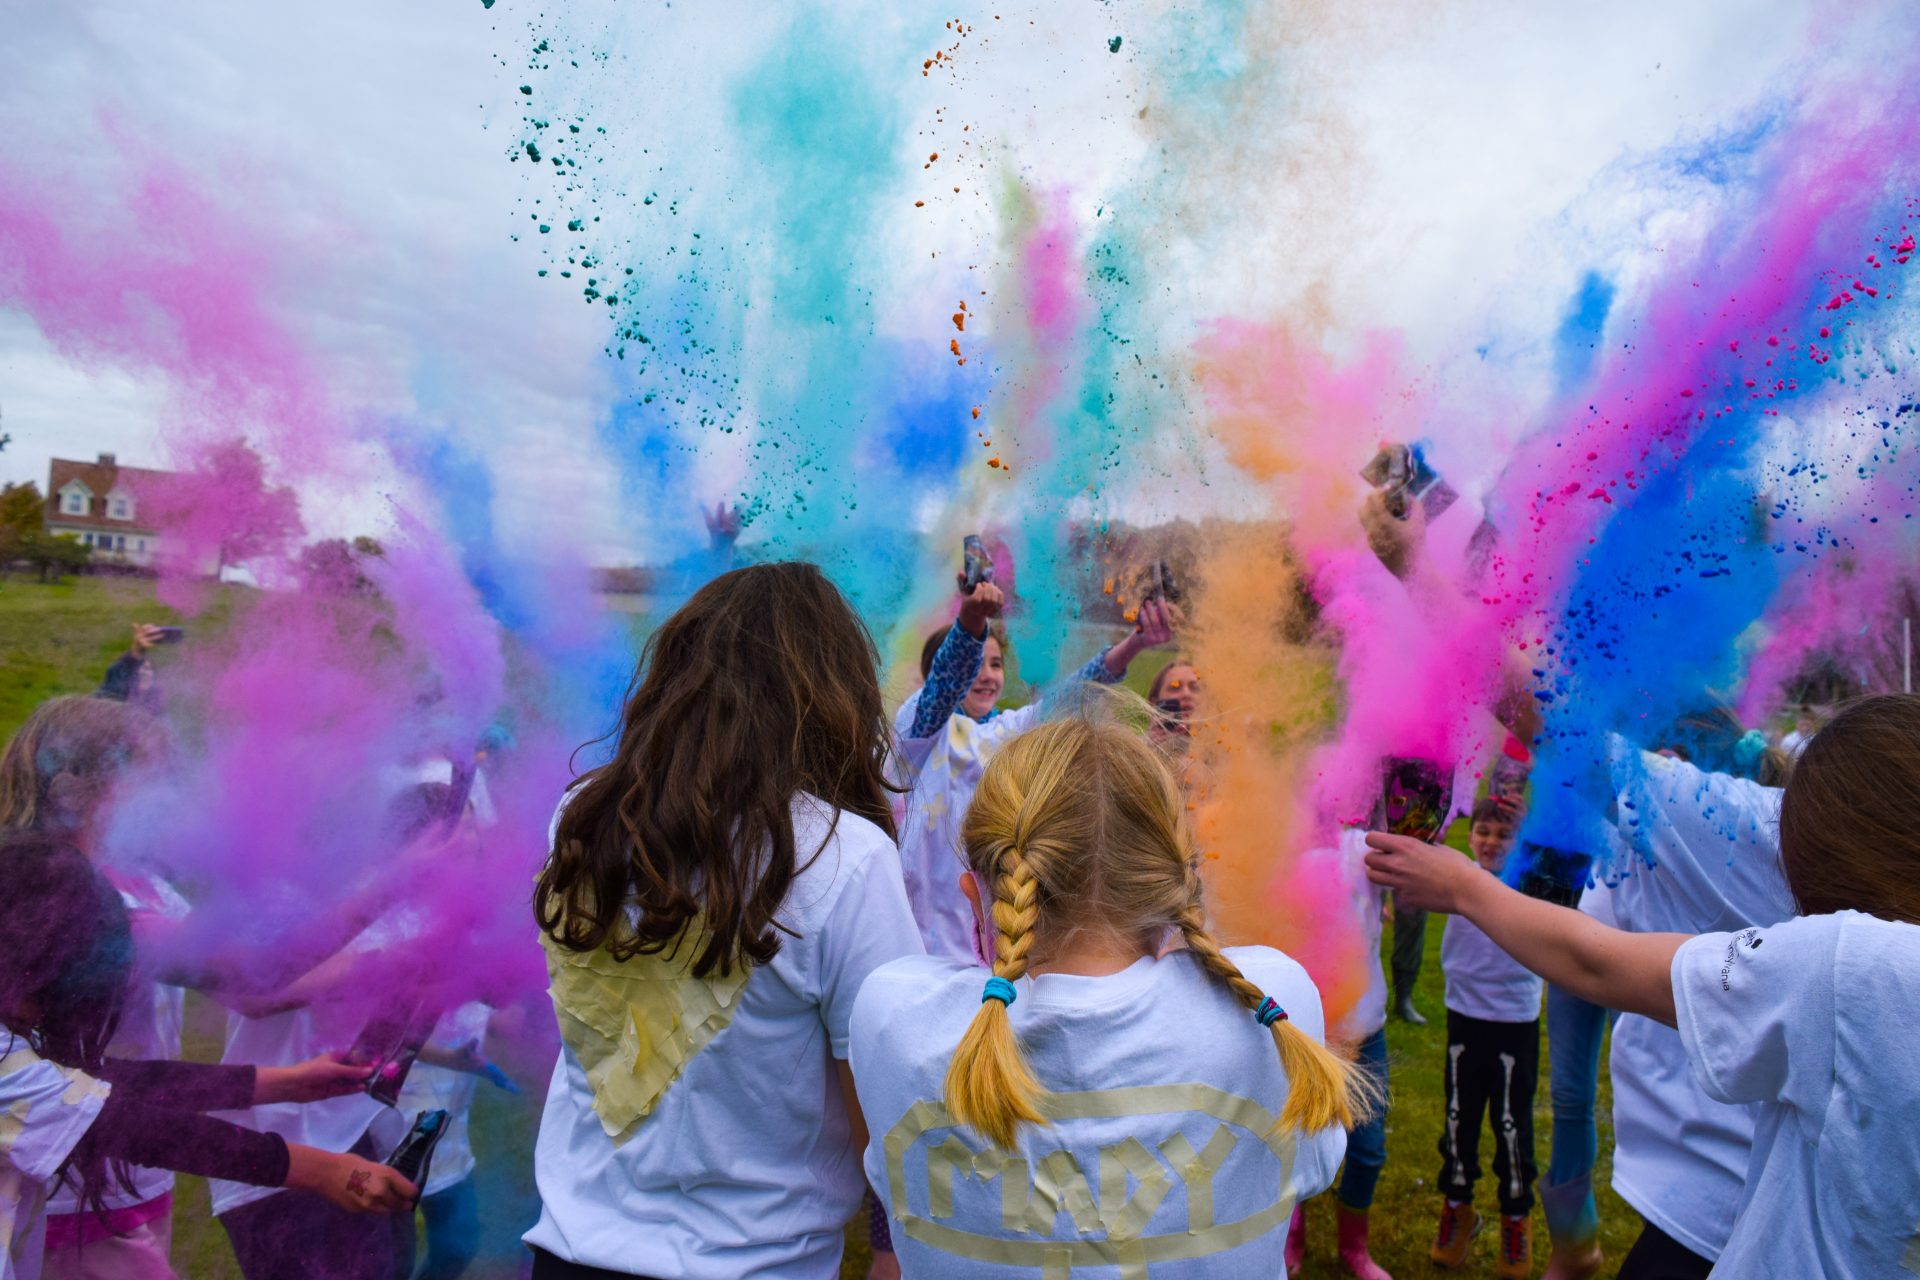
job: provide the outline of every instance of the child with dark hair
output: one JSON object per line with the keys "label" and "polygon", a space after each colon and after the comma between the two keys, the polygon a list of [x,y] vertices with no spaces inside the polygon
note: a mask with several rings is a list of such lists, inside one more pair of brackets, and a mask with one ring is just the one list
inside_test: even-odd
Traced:
{"label": "child with dark hair", "polygon": [[[77,851],[55,836],[17,832],[0,837],[0,864],[6,868],[7,893],[0,896],[0,1113],[11,1117],[0,1137],[0,1276],[36,1280],[46,1247],[44,1207],[51,1188],[67,1179],[99,1225],[98,1241],[126,1236],[104,1200],[115,1184],[125,1186],[130,1164],[309,1190],[350,1212],[388,1212],[411,1207],[416,1189],[392,1169],[249,1132],[203,1113],[267,1101],[306,1102],[358,1090],[366,1073],[334,1060],[264,1070],[106,1057],[127,1000],[133,953],[132,932],[118,893]],[[164,1256],[140,1243],[134,1251],[97,1250],[97,1275],[135,1276],[171,1275]],[[84,1237],[60,1244],[61,1252],[85,1248]]]}
{"label": "child with dark hair", "polygon": [[[1529,969],[1587,999],[1674,1029],[1697,1087],[1719,1104],[1750,1110],[1756,1125],[1730,1230],[1707,1274],[1718,1276],[1814,1276],[1895,1280],[1920,1259],[1920,1067],[1906,1010],[1920,981],[1920,769],[1920,696],[1882,695],[1851,703],[1813,737],[1788,779],[1778,812],[1780,867],[1801,917],[1703,934],[1621,932],[1575,911],[1526,897],[1475,871],[1449,851],[1380,833],[1370,835],[1369,875],[1433,908],[1466,916]],[[1704,1274],[1668,1265],[1634,1274]]]}
{"label": "child with dark hair", "polygon": [[[1431,1256],[1436,1265],[1453,1270],[1464,1266],[1481,1223],[1473,1204],[1474,1187],[1480,1173],[1478,1154],[1482,1114],[1492,1123],[1496,1140],[1493,1162],[1502,1219],[1495,1274],[1505,1280],[1521,1280],[1532,1275],[1531,1215],[1535,1177],[1532,1107],[1537,1084],[1542,983],[1464,917],[1448,919],[1440,952],[1446,983],[1447,1030],[1444,1073],[1445,1115],[1439,1147],[1443,1163],[1437,1183],[1446,1199]],[[1491,877],[1501,877],[1514,845],[1518,816],[1508,800],[1488,796],[1474,805],[1468,843],[1476,864]]]}
{"label": "child with dark hair", "polygon": [[896,861],[886,768],[890,744],[872,640],[838,589],[811,564],[779,563],[740,568],[708,582],[650,636],[626,702],[610,760],[586,773],[562,800],[534,898],[563,1048],[555,1067],[534,1156],[542,1216],[528,1234],[536,1277],[634,1275],[716,1280],[745,1276],[824,1280],[838,1275],[845,1225],[866,1190],[857,1155],[866,1135],[846,1064],[853,1001],[867,975],[887,961],[922,951]]}

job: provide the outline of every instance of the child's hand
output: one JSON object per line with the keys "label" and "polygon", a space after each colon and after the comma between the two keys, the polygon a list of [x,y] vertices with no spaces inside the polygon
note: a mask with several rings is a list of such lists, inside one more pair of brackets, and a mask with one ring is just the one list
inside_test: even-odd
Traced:
{"label": "child's hand", "polygon": [[301,1103],[319,1101],[356,1093],[364,1088],[372,1073],[371,1065],[347,1062],[342,1055],[328,1054],[292,1066],[257,1068],[254,1100],[257,1105],[286,1102]]}
{"label": "child's hand", "polygon": [[1144,600],[1137,609],[1136,632],[1143,647],[1150,648],[1170,644],[1183,619],[1179,606],[1163,598]]}
{"label": "child's hand", "polygon": [[390,1213],[410,1210],[418,1200],[418,1188],[391,1167],[348,1154],[331,1153],[301,1144],[289,1144],[289,1170],[285,1186],[314,1193],[349,1213]]}
{"label": "child's hand", "polygon": [[990,581],[984,581],[977,584],[961,605],[958,617],[959,625],[972,636],[984,637],[989,621],[1000,615],[1004,602],[1004,596],[1000,589]]}
{"label": "child's hand", "polygon": [[1404,516],[1394,516],[1387,490],[1375,489],[1364,499],[1360,514],[1360,520],[1370,547],[1386,568],[1398,578],[1407,579],[1415,567],[1423,547],[1425,535],[1425,510],[1418,500],[1410,503]]}
{"label": "child's hand", "polygon": [[1474,862],[1451,849],[1433,845],[1408,837],[1378,831],[1366,833],[1366,841],[1370,848],[1364,859],[1370,881],[1392,890],[1397,903],[1413,909],[1457,913],[1462,889],[1469,882],[1464,878],[1484,875]]}

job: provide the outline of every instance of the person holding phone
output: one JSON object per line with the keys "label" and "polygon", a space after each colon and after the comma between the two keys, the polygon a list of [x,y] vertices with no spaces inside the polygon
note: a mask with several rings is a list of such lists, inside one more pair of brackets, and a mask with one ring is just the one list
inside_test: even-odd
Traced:
{"label": "person holding phone", "polygon": [[184,638],[184,630],[178,626],[134,623],[129,648],[109,666],[96,693],[98,697],[135,704],[151,711],[161,710],[161,699],[150,654],[156,646],[178,643]]}

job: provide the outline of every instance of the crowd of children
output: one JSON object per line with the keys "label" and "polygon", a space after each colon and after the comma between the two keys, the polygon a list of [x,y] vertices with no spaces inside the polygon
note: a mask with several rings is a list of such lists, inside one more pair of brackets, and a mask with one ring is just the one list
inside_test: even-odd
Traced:
{"label": "crowd of children", "polygon": [[[1315,1196],[1332,1190],[1339,1266],[1360,1280],[1391,1280],[1369,1247],[1375,1188],[1387,1162],[1390,1010],[1417,1022],[1407,957],[1424,911],[1445,912],[1443,1089],[1431,1262],[1470,1268],[1486,1231],[1497,1277],[1535,1275],[1535,1197],[1546,1210],[1551,1280],[1602,1273],[1594,1193],[1598,1056],[1613,1013],[1614,1187],[1644,1222],[1619,1276],[1896,1276],[1920,1269],[1920,1090],[1903,1008],[1920,983],[1920,844],[1907,817],[1920,797],[1920,697],[1875,696],[1841,710],[1792,761],[1712,704],[1641,741],[1601,740],[1610,791],[1595,848],[1564,852],[1529,844],[1524,777],[1500,769],[1484,794],[1431,802],[1466,819],[1467,857],[1406,832],[1392,785],[1369,824],[1336,829],[1305,866],[1346,886],[1370,970],[1362,997],[1330,1027],[1313,980],[1281,951],[1217,941],[1189,815],[1188,725],[1208,712],[1202,675],[1175,649],[1182,612],[1166,595],[1141,603],[1131,631],[1026,708],[1000,709],[1009,639],[992,579],[963,583],[954,621],[926,639],[919,689],[889,715],[873,639],[831,581],[811,565],[734,568],[704,584],[650,636],[608,756],[560,797],[532,902],[560,1041],[532,1155],[541,1211],[525,1238],[535,1278],[837,1276],[847,1224],[867,1205],[876,1277],[1277,1277],[1304,1265]],[[473,1260],[479,1215],[465,1130],[492,1012],[479,991],[435,1016],[399,1108],[373,1095],[369,1066],[340,1057],[336,991],[368,954],[420,930],[408,878],[485,822],[485,802],[451,761],[427,762],[395,790],[388,829],[401,856],[271,965],[168,947],[195,910],[161,872],[104,858],[98,818],[122,774],[165,741],[125,672],[120,695],[50,700],[14,735],[0,764],[0,1277],[170,1277],[171,1169],[209,1177],[215,1211],[246,1277],[454,1278]],[[179,1062],[185,989],[225,1004],[230,1025],[221,1065]],[[413,1112],[450,1116],[434,1172],[417,1186],[387,1162]],[[1509,759],[1523,761],[1541,724],[1524,689],[1504,701]],[[1535,1164],[1543,1000],[1554,1123],[1546,1175]],[[1144,703],[1111,687],[1150,649],[1168,652]],[[1422,554],[1414,531],[1388,537],[1384,558],[1404,577]],[[1394,985],[1380,951],[1386,918],[1395,921]]]}

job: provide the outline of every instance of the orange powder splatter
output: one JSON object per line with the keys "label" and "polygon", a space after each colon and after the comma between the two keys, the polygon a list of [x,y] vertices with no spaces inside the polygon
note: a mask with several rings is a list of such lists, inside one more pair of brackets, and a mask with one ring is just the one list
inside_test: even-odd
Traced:
{"label": "orange powder splatter", "polygon": [[1195,665],[1206,672],[1206,698],[1192,744],[1196,835],[1203,852],[1214,923],[1224,943],[1261,943],[1282,949],[1305,965],[1322,992],[1330,1027],[1356,1005],[1369,981],[1360,923],[1342,882],[1302,856],[1315,842],[1315,820],[1307,806],[1306,750],[1333,724],[1336,695],[1332,654],[1290,638],[1300,631],[1294,587],[1296,572],[1282,543],[1286,532],[1275,522],[1229,527],[1211,547],[1183,641]]}

